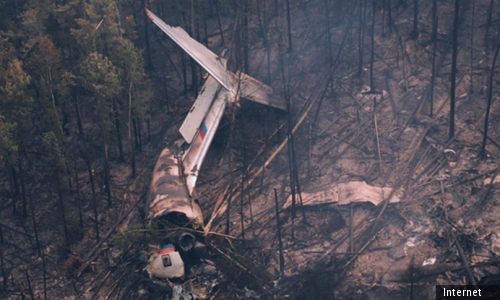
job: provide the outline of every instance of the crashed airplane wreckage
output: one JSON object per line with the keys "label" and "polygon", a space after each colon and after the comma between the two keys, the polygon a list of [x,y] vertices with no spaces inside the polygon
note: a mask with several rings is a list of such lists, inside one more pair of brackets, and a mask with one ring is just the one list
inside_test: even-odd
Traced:
{"label": "crashed airplane wreckage", "polygon": [[[179,130],[183,138],[162,151],[154,169],[146,204],[148,212],[147,218],[151,221],[160,220],[165,220],[178,226],[187,228],[200,229],[204,227],[202,212],[198,202],[193,193],[201,166],[214,136],[225,109],[227,105],[231,105],[243,98],[285,111],[284,103],[274,96],[272,88],[241,72],[236,74],[226,69],[226,59],[215,54],[192,38],[181,27],[173,27],[167,24],[149,10],[145,8],[150,19],[208,72],[208,77],[198,96]],[[172,243],[152,251],[146,271],[153,277],[169,279],[176,278],[183,278],[185,274],[184,262],[183,257],[193,257],[203,251],[204,245],[191,233],[185,231],[173,238]],[[183,151],[182,144],[188,144],[187,150]]]}

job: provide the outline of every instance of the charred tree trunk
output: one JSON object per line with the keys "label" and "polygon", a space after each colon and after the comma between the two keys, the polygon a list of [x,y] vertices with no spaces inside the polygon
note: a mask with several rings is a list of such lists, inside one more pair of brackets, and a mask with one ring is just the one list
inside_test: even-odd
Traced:
{"label": "charred tree trunk", "polygon": [[148,143],[151,142],[151,136],[150,119],[148,115],[147,122],[147,135],[148,137],[147,141]]}
{"label": "charred tree trunk", "polygon": [[472,1],[471,23],[470,43],[470,89],[470,93],[473,94],[474,93],[473,84],[473,39],[474,35],[475,17],[475,2],[477,1]]}
{"label": "charred tree trunk", "polygon": [[42,257],[43,275],[43,282],[44,296],[44,300],[47,300],[47,278],[46,263],[44,250],[42,250]]}
{"label": "charred tree trunk", "polygon": [[261,1],[257,0],[257,15],[259,23],[260,28],[262,33],[263,40],[266,47],[267,53],[267,84],[271,84],[271,57],[269,41],[267,35],[268,28],[267,25],[266,14],[265,16],[266,10],[266,1],[264,0],[264,4],[263,6],[264,8],[261,16],[260,2]]}
{"label": "charred tree trunk", "polygon": [[[232,152],[232,142],[235,119],[235,115],[232,111],[231,116],[230,134],[227,146],[228,156],[228,164],[230,172],[230,185],[232,185],[234,177],[233,170],[232,159],[233,161]],[[231,202],[232,194],[228,195],[228,201],[226,213],[226,234],[229,235],[230,233],[230,214]]]}
{"label": "charred tree trunk", "polygon": [[[206,8],[206,3],[204,0],[203,17],[204,33],[204,37],[203,42],[204,42],[206,47],[208,48],[208,37],[207,20],[207,15],[206,11],[207,7]],[[210,5],[210,0],[209,3]]]}
{"label": "charred tree trunk", "polygon": [[91,163],[87,155],[85,153],[84,158],[87,168],[89,175],[89,180],[90,182],[93,201],[93,207],[95,223],[95,228],[96,240],[99,241],[100,239],[99,234],[98,213],[98,206],[99,206],[95,191],[94,179],[93,172],[91,165]]}
{"label": "charred tree trunk", "polygon": [[130,156],[132,171],[132,178],[135,178],[136,173],[135,160],[134,145],[132,135],[132,90],[133,84],[134,83],[130,82],[128,94],[129,98],[128,105],[128,136],[130,151]]}
{"label": "charred tree trunk", "polygon": [[198,86],[197,77],[198,79],[197,72],[197,65],[194,59],[190,58],[191,73],[191,77],[192,81],[191,82],[191,90],[194,96],[196,96],[198,91]]}
{"label": "charred tree trunk", "polygon": [[82,135],[83,137],[84,133],[82,122],[80,106],[79,101],[78,92],[78,88],[74,88],[75,107],[75,111],[77,120],[78,132],[81,137]]}
{"label": "charred tree trunk", "polygon": [[485,46],[486,54],[489,54],[489,44],[488,40],[489,32],[492,22],[492,15],[494,4],[494,0],[491,0],[488,12],[486,25],[485,38]]}
{"label": "charred tree trunk", "polygon": [[[437,39],[433,39],[433,49],[432,68],[431,82],[430,91],[430,116],[432,119],[433,113],[434,93],[435,80],[436,74],[436,57],[437,43]],[[437,17],[436,15],[436,19],[434,23],[435,28],[437,28],[438,22]]]}
{"label": "charred tree trunk", "polygon": [[65,254],[69,252],[70,247],[69,246],[69,239],[67,225],[66,216],[63,197],[61,187],[59,180],[57,180],[57,191],[59,202],[59,206],[61,215],[61,219],[63,227],[63,231],[64,241],[63,239],[64,252]]}
{"label": "charred tree trunk", "polygon": [[[147,69],[149,73],[152,73],[153,69],[151,54],[150,44],[149,37],[149,29],[148,25],[149,23],[146,11],[144,9],[143,11],[144,32],[145,41],[146,53],[146,55]],[[145,1],[141,0],[141,7],[145,7]]]}
{"label": "charred tree trunk", "polygon": [[433,25],[432,30],[431,41],[434,42],[437,40],[437,0],[433,0],[432,9],[432,19]]}
{"label": "charred tree trunk", "polygon": [[[183,83],[184,91],[184,95],[187,95],[188,91],[187,82],[187,70],[185,54],[183,50],[181,50],[181,54],[182,70]],[[134,127],[135,130],[135,125]],[[135,124],[135,120],[134,123]]]}
{"label": "charred tree trunk", "polygon": [[20,195],[18,180],[17,176],[17,172],[14,166],[10,166],[10,171],[11,169],[10,175],[11,173],[12,186],[10,187],[14,190],[12,192],[14,196],[13,197],[13,214],[16,215],[17,215],[17,208],[16,210],[17,201]]}
{"label": "charred tree trunk", "polygon": [[2,227],[0,223],[0,259],[1,269],[3,281],[3,289],[5,290],[7,289],[7,285],[8,279],[5,269],[5,263],[3,250],[4,240],[3,236]]}
{"label": "charred tree trunk", "polygon": [[358,75],[360,78],[362,77],[363,65],[364,43],[364,26],[365,28],[364,11],[365,9],[364,0],[360,0],[359,15],[359,33],[358,40],[359,44],[358,46],[359,60],[358,71]]}
{"label": "charred tree trunk", "polygon": [[498,44],[496,49],[494,57],[492,64],[489,81],[488,92],[488,101],[485,118],[483,139],[481,149],[481,157],[486,158],[486,148],[485,150],[488,131],[488,122],[490,111],[492,99],[493,81],[494,74],[496,61],[497,59],[500,48],[500,44]]}
{"label": "charred tree trunk", "polygon": [[29,293],[30,291],[30,296],[31,300],[34,300],[34,295],[33,290],[31,285],[31,281],[28,273],[28,270],[25,270],[26,277],[28,285]]}
{"label": "charred tree trunk", "polygon": [[220,15],[219,3],[217,2],[220,0],[214,0],[214,2],[216,10],[217,21],[220,35],[222,44],[223,47],[225,45],[223,32],[221,24]]}
{"label": "charred tree trunk", "polygon": [[132,122],[133,122],[134,139],[135,144],[135,148],[138,149],[139,149],[139,143],[138,134],[137,123],[136,118],[133,118]]}
{"label": "charred tree trunk", "polygon": [[138,117],[137,120],[137,125],[138,143],[139,146],[137,151],[142,152],[142,121],[140,117]]}
{"label": "charred tree trunk", "polygon": [[244,200],[245,194],[244,196],[245,185],[244,187],[245,181],[245,165],[243,165],[243,169],[241,182],[241,186],[240,205],[240,215],[241,229],[241,233],[242,239],[244,244],[245,240],[245,232],[244,213],[244,209],[243,211],[244,204]]}
{"label": "charred tree trunk", "polygon": [[454,26],[453,27],[453,44],[452,63],[451,78],[450,105],[449,136],[450,140],[454,135],[455,127],[455,100],[456,84],[457,54],[458,42],[457,42],[459,22],[459,4],[460,0],[455,0]]}
{"label": "charred tree trunk", "polygon": [[[191,89],[193,93],[194,96],[196,96],[198,91],[197,68],[197,64],[193,58],[190,58],[191,74]],[[191,0],[191,9],[190,24],[188,33],[189,33],[191,37],[195,38],[196,34],[195,33],[195,21],[194,4],[195,0]]]}
{"label": "charred tree trunk", "polygon": [[290,5],[289,0],[284,1],[286,2],[287,17],[288,35],[288,40],[289,44],[288,46],[288,50],[290,53],[293,49],[292,42],[291,23],[290,8]]}
{"label": "charred tree trunk", "polygon": [[33,228],[35,236],[35,239],[37,247],[37,251],[40,257],[42,257],[42,251],[39,239],[37,222],[36,221],[35,214],[35,210],[33,202],[32,203],[31,197],[27,197],[29,198],[29,202],[31,214],[31,216],[33,223]]}
{"label": "charred tree trunk", "polygon": [[248,74],[250,73],[249,60],[249,53],[248,26],[248,2],[247,0],[243,0],[243,23],[242,40],[243,50],[244,68],[244,72]]}
{"label": "charred tree trunk", "polygon": [[[325,10],[325,18],[326,32],[327,56],[328,62],[330,69],[333,67],[333,60],[331,42],[330,20],[330,18],[329,0],[324,0]],[[333,79],[332,77],[332,81],[333,83]]]}
{"label": "charred tree trunk", "polygon": [[107,196],[108,207],[111,207],[112,203],[111,195],[110,190],[110,175],[109,164],[108,145],[105,136],[103,141],[104,153],[104,179],[105,189]]}
{"label": "charred tree trunk", "polygon": [[80,230],[83,230],[83,215],[81,199],[80,192],[79,181],[77,164],[77,160],[76,158],[72,161],[74,161],[75,183],[76,187],[77,200],[78,212],[79,220],[79,224]]}
{"label": "charred tree trunk", "polygon": [[392,16],[391,4],[391,0],[387,0],[388,18],[388,22],[389,32],[392,33],[392,27],[394,26],[394,22]]}
{"label": "charred tree trunk", "polygon": [[374,85],[373,70],[374,60],[374,56],[375,50],[374,52],[375,43],[374,39],[375,33],[375,16],[376,6],[375,0],[373,0],[372,22],[371,35],[371,46],[370,65],[370,92],[374,92],[375,90]]}
{"label": "charred tree trunk", "polygon": [[19,174],[21,187],[21,191],[22,209],[22,214],[24,220],[27,216],[27,210],[26,193],[24,181],[24,174],[22,164],[23,163],[20,157],[20,155],[18,160],[19,168]]}
{"label": "charred tree trunk", "polygon": [[385,23],[386,7],[386,0],[383,0],[383,4],[382,7],[383,5],[382,18],[382,37],[386,37],[385,30]]}
{"label": "charred tree trunk", "polygon": [[119,158],[120,162],[124,162],[125,161],[124,157],[122,141],[121,137],[121,133],[119,119],[119,112],[117,106],[116,101],[113,97],[113,106],[115,121],[115,123],[117,138],[119,150]]}
{"label": "charred tree trunk", "polygon": [[419,11],[418,4],[418,0],[414,0],[413,15],[413,29],[410,35],[411,40],[412,39],[414,39],[418,38],[419,33],[418,30],[418,15]]}
{"label": "charred tree trunk", "polygon": [[277,191],[278,190],[274,189],[275,199],[276,214],[277,224],[278,233],[279,253],[280,274],[282,277],[284,273],[284,261],[283,246],[281,232],[281,226],[279,214],[279,205],[278,200]]}

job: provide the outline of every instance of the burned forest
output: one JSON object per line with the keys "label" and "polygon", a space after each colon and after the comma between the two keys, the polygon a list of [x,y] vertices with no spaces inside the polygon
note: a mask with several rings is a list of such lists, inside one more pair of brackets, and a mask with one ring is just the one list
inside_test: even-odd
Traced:
{"label": "burned forest", "polygon": [[500,105],[499,100],[500,2],[492,0],[189,0],[112,1],[108,0],[4,0],[0,5],[0,299],[178,299],[305,299],[436,299],[437,285],[464,286],[500,285],[500,135]]}

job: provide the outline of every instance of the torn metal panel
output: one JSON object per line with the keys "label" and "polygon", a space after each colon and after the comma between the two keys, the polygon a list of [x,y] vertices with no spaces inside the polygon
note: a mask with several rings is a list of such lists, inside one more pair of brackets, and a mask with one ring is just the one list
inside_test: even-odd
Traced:
{"label": "torn metal panel", "polygon": [[153,176],[148,198],[149,216],[150,219],[166,216],[170,214],[180,214],[185,216],[192,224],[194,228],[203,228],[203,219],[201,210],[198,204],[190,196],[183,182],[177,157],[179,151],[178,147],[174,145],[169,148],[165,148],[160,155],[153,172]]}
{"label": "torn metal panel", "polygon": [[[393,189],[388,187],[383,188],[371,186],[362,181],[351,181],[353,182],[326,185],[302,192],[303,205],[306,206],[318,205],[336,203],[343,205],[359,202],[369,202],[375,205],[380,204],[385,198],[389,196]],[[292,197],[290,196],[285,203],[284,208],[292,207]],[[392,196],[388,203],[396,203],[401,200],[396,196]]]}
{"label": "torn metal panel", "polygon": [[160,278],[168,279],[175,278],[182,278],[185,274],[184,263],[179,253],[172,244],[170,244],[160,249],[153,251],[149,259],[149,265],[145,268],[151,278],[153,277]]}
{"label": "torn metal panel", "polygon": [[231,95],[224,89],[218,93],[217,97],[201,125],[199,130],[191,145],[184,155],[183,160],[184,173],[186,180],[186,184],[189,194],[191,195],[195,186],[200,169],[216,131],[225,109],[228,99]]}
{"label": "torn metal panel", "polygon": [[208,77],[197,98],[190,110],[179,130],[179,131],[188,144],[191,144],[193,139],[200,128],[200,124],[201,125],[219,91],[221,86],[212,76],[208,76]]}

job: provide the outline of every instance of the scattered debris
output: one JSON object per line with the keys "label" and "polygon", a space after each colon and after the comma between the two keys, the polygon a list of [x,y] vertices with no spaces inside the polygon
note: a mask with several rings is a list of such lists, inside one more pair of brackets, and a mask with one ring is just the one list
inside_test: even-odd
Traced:
{"label": "scattered debris", "polygon": [[182,285],[174,285],[172,294],[173,292],[172,300],[195,300],[199,298],[192,292],[184,292],[184,289]]}
{"label": "scattered debris", "polygon": [[485,179],[484,179],[483,183],[485,186],[490,184],[495,184],[500,182],[500,177],[496,177],[493,181],[493,183],[492,182],[492,178],[490,177]]}
{"label": "scattered debris", "polygon": [[406,257],[406,252],[404,247],[398,246],[400,247],[394,247],[389,250],[388,254],[389,258],[393,259],[394,260],[398,260],[404,257]]}
{"label": "scattered debris", "polygon": [[158,250],[153,250],[151,255],[149,259],[149,265],[145,268],[151,278],[154,277],[167,279],[170,278],[183,278],[185,274],[184,263],[181,257],[179,252],[177,252],[172,244],[169,244]]}
{"label": "scattered debris", "polygon": [[236,291],[242,294],[244,294],[244,296],[248,298],[253,299],[259,300],[260,298],[260,296],[254,291],[247,288],[247,286],[246,286],[242,289],[237,289],[236,287]]}
{"label": "scattered debris", "polygon": [[[352,182],[328,185],[326,185],[302,192],[303,204],[305,206],[328,204],[337,203],[341,205],[346,205],[351,203],[364,202],[369,202],[375,205],[380,204],[385,198],[391,194],[392,188],[387,187],[383,188],[371,186],[363,181],[352,181]],[[285,203],[284,208],[292,207],[292,197],[290,196]],[[388,203],[397,203],[401,200],[396,196],[392,196]]]}
{"label": "scattered debris", "polygon": [[429,258],[425,260],[424,261],[422,264],[422,266],[432,265],[436,262],[436,258],[434,257],[430,258]]}

